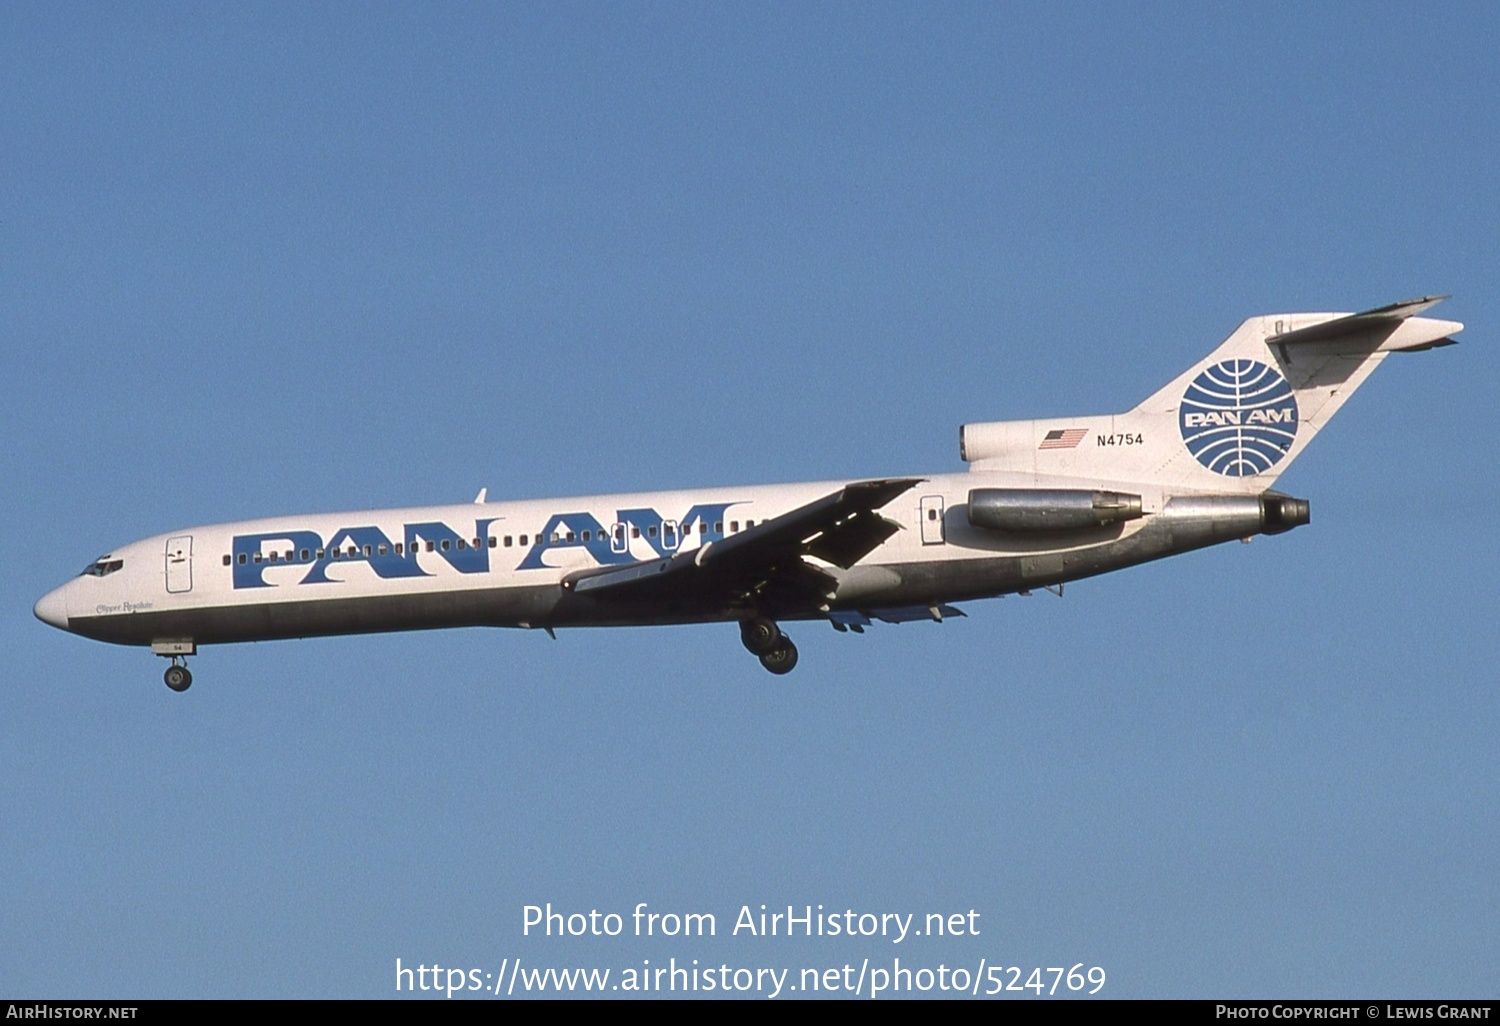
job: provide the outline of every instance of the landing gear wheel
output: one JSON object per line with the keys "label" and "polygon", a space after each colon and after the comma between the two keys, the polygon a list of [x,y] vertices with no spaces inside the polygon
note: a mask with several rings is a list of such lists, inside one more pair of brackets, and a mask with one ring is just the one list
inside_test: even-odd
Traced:
{"label": "landing gear wheel", "polygon": [[741,622],[741,639],[746,649],[755,655],[763,657],[776,650],[782,641],[783,636],[775,621],[765,617],[754,617]]}
{"label": "landing gear wheel", "polygon": [[176,692],[185,692],[192,684],[192,675],[186,666],[174,664],[167,668],[164,674],[164,681],[169,688]]}
{"label": "landing gear wheel", "polygon": [[763,666],[773,674],[782,675],[788,673],[796,666],[798,659],[798,651],[790,639],[783,635],[780,640],[779,646],[771,651],[760,656],[760,660]]}

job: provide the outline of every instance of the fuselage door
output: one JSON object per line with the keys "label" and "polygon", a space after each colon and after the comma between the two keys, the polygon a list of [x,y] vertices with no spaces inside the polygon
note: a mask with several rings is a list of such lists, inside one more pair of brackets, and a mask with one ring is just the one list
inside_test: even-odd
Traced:
{"label": "fuselage door", "polygon": [[679,523],[674,520],[663,520],[662,525],[662,548],[666,551],[673,551],[677,549],[679,544]]}
{"label": "fuselage door", "polygon": [[169,539],[166,544],[165,561],[166,590],[170,593],[186,593],[192,589],[192,536],[178,536]]}
{"label": "fuselage door", "polygon": [[628,553],[627,524],[617,522],[611,528],[611,552],[618,554]]}
{"label": "fuselage door", "polygon": [[924,545],[942,544],[945,540],[944,531],[944,500],[942,496],[935,495],[922,497],[920,505],[919,514],[921,522],[921,537]]}

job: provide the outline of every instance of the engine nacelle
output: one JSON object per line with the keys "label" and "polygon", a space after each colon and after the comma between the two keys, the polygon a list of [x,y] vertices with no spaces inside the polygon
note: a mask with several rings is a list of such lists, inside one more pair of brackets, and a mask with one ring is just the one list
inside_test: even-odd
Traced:
{"label": "engine nacelle", "polygon": [[1260,497],[1263,525],[1263,532],[1268,535],[1283,533],[1310,522],[1310,504],[1308,500],[1295,498],[1274,492],[1265,492]]}
{"label": "engine nacelle", "polygon": [[1050,532],[1080,530],[1103,527],[1139,518],[1142,514],[1142,496],[1110,491],[1074,489],[1024,489],[982,488],[969,491],[968,520],[971,525],[984,529],[1011,532]]}
{"label": "engine nacelle", "polygon": [[1272,490],[1258,495],[1227,496],[1221,495],[1172,497],[1160,514],[1171,528],[1174,538],[1186,538],[1197,533],[1208,539],[1205,543],[1211,543],[1233,537],[1247,538],[1256,534],[1280,534],[1310,522],[1310,503]]}

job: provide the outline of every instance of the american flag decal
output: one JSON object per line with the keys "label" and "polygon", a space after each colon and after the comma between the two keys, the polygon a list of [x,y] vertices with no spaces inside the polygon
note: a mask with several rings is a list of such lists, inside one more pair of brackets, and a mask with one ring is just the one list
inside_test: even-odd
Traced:
{"label": "american flag decal", "polygon": [[1075,449],[1087,433],[1088,429],[1059,429],[1049,431],[1039,445],[1039,450],[1056,449]]}

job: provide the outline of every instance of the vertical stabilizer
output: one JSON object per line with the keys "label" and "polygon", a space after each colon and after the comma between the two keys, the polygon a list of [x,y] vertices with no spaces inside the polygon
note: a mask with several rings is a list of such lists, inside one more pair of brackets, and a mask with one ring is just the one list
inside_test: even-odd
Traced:
{"label": "vertical stabilizer", "polygon": [[1451,344],[1462,323],[1417,317],[1444,297],[1426,297],[1358,313],[1308,313],[1264,315],[1247,319],[1221,345],[1129,412],[1119,415],[964,425],[962,436],[963,456],[978,470],[1018,471],[1048,478],[1149,482],[1176,489],[1254,494],[1267,489],[1390,352],[1423,350]]}

